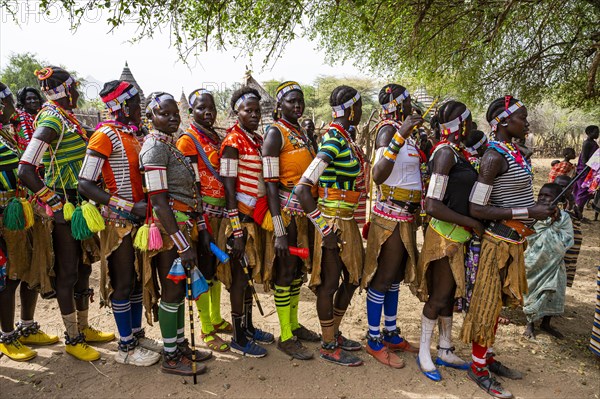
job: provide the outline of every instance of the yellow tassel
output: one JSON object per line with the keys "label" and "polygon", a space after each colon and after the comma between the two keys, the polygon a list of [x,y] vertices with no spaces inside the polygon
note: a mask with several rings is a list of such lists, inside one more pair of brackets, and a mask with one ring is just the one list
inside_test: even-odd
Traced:
{"label": "yellow tassel", "polygon": [[83,201],[81,207],[84,218],[89,229],[92,233],[96,233],[101,231],[105,229],[105,224],[104,220],[97,207],[86,201]]}
{"label": "yellow tassel", "polygon": [[72,219],[73,214],[75,210],[75,206],[71,203],[67,201],[63,206],[63,216],[66,221],[71,221]]}
{"label": "yellow tassel", "polygon": [[[270,210],[267,210],[267,211],[261,224],[261,227],[267,231],[274,231],[274,227]],[[286,227],[290,224],[291,220],[290,216],[287,213],[283,212],[281,214],[284,224]]]}
{"label": "yellow tassel", "polygon": [[139,228],[137,232],[133,243],[134,247],[142,251],[147,251],[148,249],[149,235],[149,224],[145,224]]}
{"label": "yellow tassel", "polygon": [[21,198],[20,201],[22,205],[25,221],[25,229],[27,229],[31,228],[34,224],[34,213],[33,208],[31,204],[27,199]]}

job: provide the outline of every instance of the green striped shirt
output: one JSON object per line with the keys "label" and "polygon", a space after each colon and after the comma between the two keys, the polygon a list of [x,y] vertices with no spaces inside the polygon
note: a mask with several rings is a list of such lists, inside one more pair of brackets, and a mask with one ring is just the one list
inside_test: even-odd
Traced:
{"label": "green striped shirt", "polygon": [[17,186],[17,173],[19,158],[15,151],[8,146],[0,139],[0,191],[14,191]]}
{"label": "green striped shirt", "polygon": [[[86,152],[87,143],[78,133],[75,125],[51,107],[45,105],[36,118],[35,127],[46,127],[52,129],[57,133],[57,137],[50,143],[50,148],[55,156],[53,161],[49,150],[45,153],[42,160],[45,167],[45,181],[46,185],[53,188],[68,189],[76,189],[78,184],[78,176],[84,160]],[[58,141],[60,140],[60,144],[57,149]],[[63,134],[61,141],[61,133]]]}

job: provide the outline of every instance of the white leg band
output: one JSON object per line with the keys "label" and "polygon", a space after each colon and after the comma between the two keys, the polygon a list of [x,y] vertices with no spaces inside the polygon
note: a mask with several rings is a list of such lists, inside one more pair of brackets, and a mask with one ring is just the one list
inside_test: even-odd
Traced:
{"label": "white leg band", "polygon": [[487,205],[492,191],[493,186],[483,183],[477,181],[473,187],[472,191],[471,191],[469,200],[471,203],[484,206]]}
{"label": "white leg band", "polygon": [[321,159],[316,156],[310,164],[304,173],[302,177],[303,177],[310,181],[313,185],[317,183],[319,179],[328,165],[328,163]]}
{"label": "white leg band", "polygon": [[49,144],[43,141],[36,138],[32,138],[25,151],[21,158],[21,162],[30,164],[36,166],[36,167],[40,165],[44,154],[48,148]]}
{"label": "white leg band", "polygon": [[275,180],[279,180],[279,157],[264,156],[262,160],[263,164],[263,173],[264,179],[268,181],[270,179]]}
{"label": "white leg band", "polygon": [[444,197],[448,182],[449,176],[433,173],[431,177],[426,197],[437,200],[442,201]]}
{"label": "white leg band", "polygon": [[93,182],[97,182],[100,176],[103,165],[104,165],[105,159],[92,155],[88,154],[85,158],[81,169],[78,178],[88,180]]}
{"label": "white leg band", "polygon": [[148,165],[145,169],[145,179],[146,185],[148,192],[166,191],[168,190],[167,177],[167,173],[166,168],[162,167],[148,167]]}
{"label": "white leg band", "polygon": [[238,173],[238,166],[239,160],[230,158],[221,158],[220,163],[220,175],[223,177],[237,177]]}

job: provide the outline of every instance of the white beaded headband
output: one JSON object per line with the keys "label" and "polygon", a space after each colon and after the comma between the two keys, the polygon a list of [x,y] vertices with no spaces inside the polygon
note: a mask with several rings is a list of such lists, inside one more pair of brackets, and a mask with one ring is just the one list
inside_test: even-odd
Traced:
{"label": "white beaded headband", "polygon": [[359,101],[361,97],[359,92],[357,92],[354,97],[344,103],[340,105],[332,106],[333,113],[333,117],[341,117],[345,114],[344,113],[345,110],[350,108],[351,106]]}
{"label": "white beaded headband", "polygon": [[287,86],[284,87],[277,93],[276,98],[278,102],[289,92],[294,90],[298,90],[302,92],[302,88],[297,84],[296,83],[292,83]]}
{"label": "white beaded headband", "polygon": [[403,102],[410,95],[407,89],[405,89],[403,93],[401,93],[398,97],[387,103],[382,105],[382,110],[383,108],[384,113],[388,114],[396,111],[397,110],[397,106]]}
{"label": "white beaded headband", "polygon": [[237,111],[238,111],[239,108],[244,101],[251,98],[259,98],[253,93],[247,93],[243,95],[235,102],[234,106],[234,110]]}
{"label": "white beaded headband", "polygon": [[159,108],[161,103],[168,100],[172,100],[175,101],[174,97],[172,95],[168,94],[165,93],[158,96],[154,96],[151,101],[146,108],[146,112],[151,112],[154,108],[158,106]]}
{"label": "white beaded headband", "polygon": [[129,99],[133,98],[139,92],[136,88],[132,86],[132,87],[128,89],[116,98],[106,103],[106,107],[112,112],[119,110],[124,102]]}
{"label": "white beaded headband", "polygon": [[45,96],[50,100],[56,100],[65,97],[67,97],[70,86],[74,84],[75,80],[70,76],[67,80],[59,86],[55,88],[43,88],[42,90]]}
{"label": "white beaded headband", "polygon": [[496,130],[498,124],[504,119],[508,117],[520,108],[524,106],[520,101],[517,101],[517,102],[509,107],[491,121],[489,123],[493,130]]}
{"label": "white beaded headband", "polygon": [[202,88],[202,89],[197,90],[192,93],[189,98],[189,103],[190,107],[193,107],[193,105],[198,98],[205,94],[213,96],[213,93],[207,90]]}
{"label": "white beaded headband", "polygon": [[446,123],[442,124],[440,124],[440,129],[445,135],[458,131],[460,126],[460,123],[467,119],[470,115],[470,111],[467,107],[464,112],[458,117]]}

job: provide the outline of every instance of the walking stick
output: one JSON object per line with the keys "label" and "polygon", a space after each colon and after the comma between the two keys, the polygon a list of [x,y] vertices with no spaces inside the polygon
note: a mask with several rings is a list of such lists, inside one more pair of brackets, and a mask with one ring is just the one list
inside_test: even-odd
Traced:
{"label": "walking stick", "polygon": [[[261,315],[264,317],[264,312],[260,303],[255,287],[253,283],[252,278],[248,269],[247,255],[244,253],[243,257],[240,260],[240,264],[247,279],[248,286],[250,288],[255,301]],[[228,251],[231,251],[233,247],[232,243],[228,242],[227,247]]]}
{"label": "walking stick", "polygon": [[191,340],[192,358],[192,362],[193,384],[195,385],[197,384],[196,365],[196,355],[195,336],[194,319],[194,315],[192,303],[193,302],[192,291],[191,266],[188,265],[185,267],[186,271],[186,282],[187,290],[188,310],[190,326]]}

